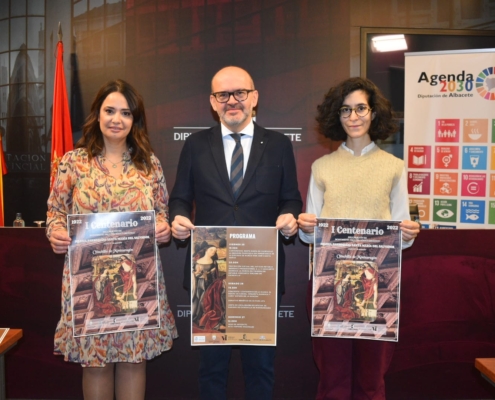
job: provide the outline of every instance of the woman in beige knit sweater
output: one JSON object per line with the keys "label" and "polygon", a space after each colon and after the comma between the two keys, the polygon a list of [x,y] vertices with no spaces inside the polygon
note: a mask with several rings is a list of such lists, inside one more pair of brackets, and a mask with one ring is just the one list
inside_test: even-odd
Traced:
{"label": "woman in beige knit sweater", "polygon": [[[380,149],[373,141],[384,139],[398,130],[392,118],[391,104],[371,81],[361,78],[350,78],[331,88],[318,108],[316,119],[321,133],[332,140],[344,141],[336,151],[313,162],[305,213],[300,214],[298,221],[300,238],[305,242],[312,243],[316,217],[335,218],[400,220],[404,247],[409,247],[419,232],[420,225],[410,220],[405,169],[403,161]],[[392,357],[395,344],[389,342],[329,338],[313,338],[313,356],[320,372],[317,399],[385,399],[384,377]]]}

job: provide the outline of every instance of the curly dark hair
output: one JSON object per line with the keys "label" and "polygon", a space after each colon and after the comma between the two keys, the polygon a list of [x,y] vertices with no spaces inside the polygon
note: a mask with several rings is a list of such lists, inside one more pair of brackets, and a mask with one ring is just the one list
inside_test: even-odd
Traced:
{"label": "curly dark hair", "polygon": [[121,79],[118,79],[108,82],[100,88],[91,106],[90,112],[83,127],[83,133],[82,137],[76,144],[76,148],[85,148],[90,159],[102,153],[104,146],[103,136],[98,119],[101,107],[108,95],[114,92],[120,92],[126,99],[133,117],[133,122],[132,127],[126,139],[128,147],[132,149],[130,156],[137,169],[143,171],[148,175],[151,171],[151,156],[153,152],[148,135],[144,105],[143,100],[141,96],[132,85]]}
{"label": "curly dark hair", "polygon": [[391,104],[383,95],[377,86],[371,81],[367,79],[358,77],[354,77],[345,80],[336,86],[331,88],[324,97],[323,103],[317,106],[317,113],[316,120],[318,123],[318,129],[324,136],[337,141],[342,140],[346,140],[347,136],[340,119],[339,111],[346,97],[353,92],[357,90],[362,90],[367,94],[369,107],[372,108],[372,112],[374,116],[370,126],[369,133],[371,140],[385,139],[398,130],[398,126],[393,120]]}

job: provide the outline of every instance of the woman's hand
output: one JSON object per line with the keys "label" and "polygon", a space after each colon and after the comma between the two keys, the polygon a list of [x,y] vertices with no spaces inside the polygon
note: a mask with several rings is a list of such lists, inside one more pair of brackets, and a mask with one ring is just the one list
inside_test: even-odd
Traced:
{"label": "woman's hand", "polygon": [[314,232],[314,228],[316,224],[317,219],[315,214],[301,213],[297,221],[298,224],[300,229],[304,232],[310,234]]}
{"label": "woman's hand", "polygon": [[51,232],[50,236],[49,241],[53,250],[57,254],[62,254],[66,253],[71,242],[71,238],[70,238],[66,229],[58,229]]}
{"label": "woman's hand", "polygon": [[168,222],[158,222],[156,223],[155,234],[155,238],[158,243],[165,243],[169,242],[171,235],[171,230],[169,225]]}
{"label": "woman's hand", "polygon": [[400,228],[402,232],[402,237],[404,241],[409,241],[417,237],[418,233],[419,235],[421,225],[418,223],[413,221],[407,220],[405,220],[400,223]]}

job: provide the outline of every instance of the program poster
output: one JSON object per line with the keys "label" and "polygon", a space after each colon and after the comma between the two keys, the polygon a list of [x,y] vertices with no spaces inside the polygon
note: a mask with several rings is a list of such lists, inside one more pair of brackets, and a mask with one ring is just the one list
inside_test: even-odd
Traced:
{"label": "program poster", "polygon": [[313,274],[312,336],[317,337],[363,339],[389,341],[398,341],[399,311],[399,297],[402,237],[399,225],[401,221],[331,219],[318,219],[315,234]]}
{"label": "program poster", "polygon": [[405,53],[405,89],[404,150],[410,201],[418,204],[420,220],[425,227],[447,229],[462,228],[466,229],[495,228],[495,49],[457,50],[439,52]]}
{"label": "program poster", "polygon": [[278,254],[278,231],[273,227],[198,227],[192,232],[191,271],[191,345],[276,345]]}
{"label": "program poster", "polygon": [[156,328],[160,327],[155,236],[155,215],[153,210],[142,212],[123,212],[68,215],[69,234],[72,240],[68,253],[70,270],[72,307],[74,336],[83,336],[115,332]]}

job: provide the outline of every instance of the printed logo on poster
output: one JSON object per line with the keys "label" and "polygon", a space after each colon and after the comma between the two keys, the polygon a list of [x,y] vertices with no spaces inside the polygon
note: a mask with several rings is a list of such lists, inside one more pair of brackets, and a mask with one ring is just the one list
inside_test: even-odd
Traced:
{"label": "printed logo on poster", "polygon": [[413,168],[431,168],[431,146],[419,146],[413,145],[415,146],[409,146],[409,152],[408,167]]}
{"label": "printed logo on poster", "polygon": [[481,142],[486,143],[488,140],[488,119],[463,119],[463,142],[469,143],[470,142]]}
{"label": "printed logo on poster", "polygon": [[491,149],[491,161],[490,168],[491,170],[495,170],[495,147],[492,146]]}
{"label": "printed logo on poster", "polygon": [[457,196],[458,178],[458,173],[447,173],[441,172],[443,173],[434,173],[434,194],[444,196]]}
{"label": "printed logo on poster", "polygon": [[430,183],[431,177],[429,172],[408,172],[408,192],[411,194],[430,194]]}
{"label": "printed logo on poster", "polygon": [[495,201],[491,201],[490,200],[489,205],[488,224],[495,225]]}
{"label": "printed logo on poster", "polygon": [[458,169],[459,165],[459,146],[435,146],[435,169]]}
{"label": "printed logo on poster", "polygon": [[339,332],[343,332],[370,333],[380,335],[386,335],[387,331],[387,327],[383,325],[375,324],[367,324],[365,325],[361,324],[357,324],[347,321],[341,322],[327,321],[324,326],[325,330],[329,333],[333,333],[336,337]]}
{"label": "printed logo on poster", "polygon": [[462,173],[461,196],[481,197],[485,197],[486,193],[486,174],[466,173]]}
{"label": "printed logo on poster", "polygon": [[438,74],[432,74],[429,76],[425,71],[421,72],[418,80],[418,84],[425,83],[438,88],[438,93],[430,95],[419,95],[417,96],[423,98],[432,97],[450,97],[454,98],[465,97],[473,97],[473,88],[475,87],[477,92],[483,99],[490,100],[495,100],[495,67],[490,66],[484,69],[478,74],[474,83],[473,82],[474,78],[472,73],[467,72],[463,69],[460,73]]}
{"label": "printed logo on poster", "polygon": [[437,88],[438,93],[427,95],[418,95],[418,97],[423,98],[439,97],[446,98],[444,97],[454,98],[473,97],[474,79],[473,74],[462,70],[461,72],[444,74],[432,74],[429,76],[425,71],[421,72],[418,81],[419,84],[426,83],[433,87]]}
{"label": "printed logo on poster", "polygon": [[462,168],[466,170],[486,170],[487,166],[487,146],[463,146]]}
{"label": "printed logo on poster", "polygon": [[487,100],[495,100],[495,67],[488,67],[479,73],[476,79],[476,87],[477,91],[481,97]]}
{"label": "printed logo on poster", "polygon": [[462,223],[485,224],[485,201],[477,200],[461,200],[461,215],[460,222]]}
{"label": "printed logo on poster", "polygon": [[435,142],[459,142],[460,123],[460,119],[436,119],[435,124]]}
{"label": "printed logo on poster", "polygon": [[430,199],[428,198],[423,198],[411,197],[410,196],[409,201],[410,204],[415,203],[418,205],[418,209],[419,213],[420,221],[426,221],[430,220]]}
{"label": "printed logo on poster", "polygon": [[457,200],[445,199],[434,199],[433,217],[433,221],[444,222],[456,222],[457,218]]}
{"label": "printed logo on poster", "polygon": [[491,197],[495,197],[495,174],[490,174],[490,183],[489,192],[488,196]]}
{"label": "printed logo on poster", "polygon": [[456,229],[458,228],[454,225],[448,225],[438,224],[434,224],[433,223],[432,228],[437,229]]}

